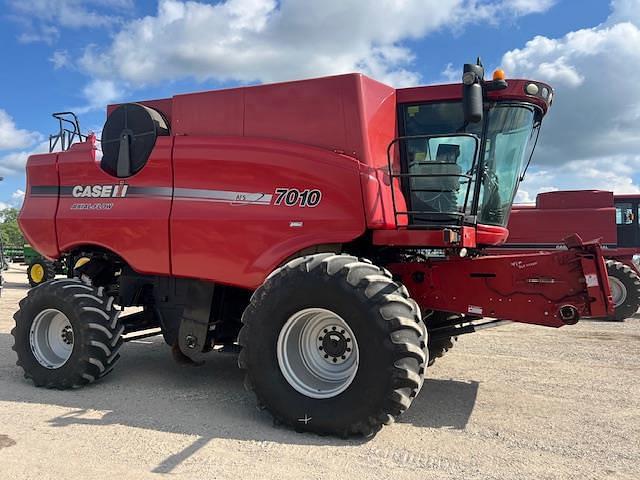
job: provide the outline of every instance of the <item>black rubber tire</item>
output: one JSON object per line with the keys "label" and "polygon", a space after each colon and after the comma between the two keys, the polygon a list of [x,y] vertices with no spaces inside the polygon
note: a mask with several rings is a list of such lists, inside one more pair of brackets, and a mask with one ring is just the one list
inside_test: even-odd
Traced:
{"label": "black rubber tire", "polygon": [[[39,258],[32,261],[29,265],[27,269],[27,275],[28,281],[31,287],[35,287],[46,282],[55,278],[55,267],[53,263],[43,258]],[[44,271],[44,275],[43,279],[39,282],[33,279],[32,274],[32,270],[35,265],[41,265]]]}
{"label": "black rubber tire", "polygon": [[637,312],[640,305],[640,279],[634,270],[625,264],[621,262],[613,260],[606,260],[607,272],[609,277],[614,277],[619,280],[626,290],[626,297],[623,303],[615,307],[614,315],[608,319],[612,321],[622,321],[633,316]]}
{"label": "black rubber tire", "polygon": [[[436,335],[429,334],[428,348],[429,354],[428,366],[432,366],[438,358],[442,358],[449,350],[453,348],[454,344],[457,340],[457,337],[448,336],[444,337],[437,337]],[[428,316],[425,316],[424,320],[428,331],[438,327],[451,321],[453,317],[459,317],[458,315],[454,315],[446,312],[435,311]]]}
{"label": "black rubber tire", "polygon": [[[120,312],[113,307],[113,297],[104,296],[102,288],[97,288],[84,284],[78,279],[56,279],[29,290],[25,298],[20,301],[18,310],[14,315],[15,325],[11,333],[14,338],[13,348],[18,358],[17,365],[23,368],[25,378],[30,379],[39,387],[62,389],[76,388],[93,382],[110,373],[120,357],[119,351],[123,343],[124,328],[118,318]],[[31,326],[37,314],[47,308],[55,308],[66,315],[73,328],[74,342],[72,354],[65,364],[55,369],[49,369],[40,364],[32,352],[29,339]]]}
{"label": "black rubber tire", "polygon": [[[352,256],[323,253],[295,259],[274,271],[254,294],[242,318],[243,324],[239,337],[242,348],[239,358],[239,366],[246,371],[246,387],[254,391],[260,404],[272,414],[275,422],[303,431],[342,436],[359,435],[372,436],[385,424],[391,423],[407,409],[422,387],[427,360],[426,341],[427,332],[421,320],[418,306],[410,297],[405,287],[394,282],[389,272],[364,260]],[[360,353],[359,367],[353,381],[345,391],[331,398],[314,399],[300,393],[291,386],[281,372],[277,358],[277,342],[280,331],[291,315],[303,309],[313,307],[326,308],[340,315],[349,325],[357,340]]]}

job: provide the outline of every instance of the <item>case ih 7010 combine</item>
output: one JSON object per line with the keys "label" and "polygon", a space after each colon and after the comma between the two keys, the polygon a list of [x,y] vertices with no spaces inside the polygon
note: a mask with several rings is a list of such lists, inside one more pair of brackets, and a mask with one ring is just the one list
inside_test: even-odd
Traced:
{"label": "case ih 7010 combine", "polygon": [[[28,190],[19,221],[31,245],[51,259],[70,255],[77,278],[52,280],[30,290],[16,314],[15,349],[27,377],[40,387],[69,388],[90,383],[109,373],[117,362],[124,335],[158,326],[177,358],[200,363],[205,351],[241,349],[238,361],[259,401],[278,421],[300,430],[342,435],[372,434],[406,410],[421,389],[427,364],[450,346],[450,337],[510,320],[553,327],[576,323],[580,316],[608,316],[611,306],[604,260],[598,244],[583,244],[576,236],[567,241],[568,251],[503,256],[479,256],[485,247],[502,243],[514,194],[540,124],[552,100],[552,88],[540,82],[504,79],[500,72],[488,82],[480,65],[464,66],[463,83],[396,90],[358,74],[182,95],[167,99],[110,106],[102,137],[103,158],[97,160],[95,138],[91,135],[62,152],[31,156],[27,164]],[[79,134],[75,120],[52,139],[53,144]],[[139,313],[118,317],[119,307],[143,306]]]}
{"label": "case ih 7010 combine", "polygon": [[615,310],[609,319],[621,321],[635,314],[640,306],[640,273],[633,259],[634,255],[640,254],[640,195],[616,195],[608,191],[585,190],[581,191],[562,191],[542,193],[537,196],[535,205],[515,205],[508,224],[509,234],[508,242],[493,253],[523,253],[564,248],[562,239],[571,233],[576,233],[586,239],[598,239],[602,243],[608,271],[610,287]]}

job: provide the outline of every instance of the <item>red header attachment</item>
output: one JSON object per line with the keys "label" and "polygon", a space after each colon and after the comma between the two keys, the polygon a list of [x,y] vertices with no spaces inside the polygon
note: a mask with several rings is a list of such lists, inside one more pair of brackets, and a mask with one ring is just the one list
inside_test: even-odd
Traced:
{"label": "red header attachment", "polygon": [[[613,310],[605,264],[599,245],[595,242],[583,243],[577,235],[567,239],[568,250],[520,255],[504,255],[467,258],[451,257],[444,261],[432,260],[425,262],[391,264],[388,268],[406,285],[412,296],[423,309],[445,311],[476,317],[487,317],[555,327],[576,323],[580,317],[604,317],[610,315]],[[464,293],[459,289],[465,284]]]}

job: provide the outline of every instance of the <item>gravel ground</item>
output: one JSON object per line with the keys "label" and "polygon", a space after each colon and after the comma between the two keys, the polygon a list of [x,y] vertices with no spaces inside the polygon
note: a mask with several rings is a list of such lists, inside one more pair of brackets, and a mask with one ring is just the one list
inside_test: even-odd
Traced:
{"label": "gravel ground", "polygon": [[116,371],[102,382],[76,391],[52,391],[33,388],[16,365],[10,333],[17,304],[27,291],[25,268],[14,266],[6,275],[7,282],[0,304],[0,477],[8,479],[87,479],[98,478],[141,479],[170,475],[174,478],[273,478],[516,479],[551,479],[640,478],[640,318],[618,323],[585,321],[559,330],[515,324],[462,337],[454,349],[430,369],[423,389],[410,410],[395,425],[385,428],[372,441],[344,440],[297,433],[273,426],[268,413],[257,411],[253,397],[245,391],[235,357],[218,354],[200,368],[176,366],[161,339],[147,339],[126,344]]}

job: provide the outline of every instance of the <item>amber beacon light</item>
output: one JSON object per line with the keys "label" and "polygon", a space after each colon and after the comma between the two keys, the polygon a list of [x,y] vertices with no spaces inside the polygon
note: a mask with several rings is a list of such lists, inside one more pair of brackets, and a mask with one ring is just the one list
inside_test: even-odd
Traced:
{"label": "amber beacon light", "polygon": [[505,80],[505,74],[504,70],[500,69],[496,69],[493,73],[493,79],[494,81],[499,80]]}

